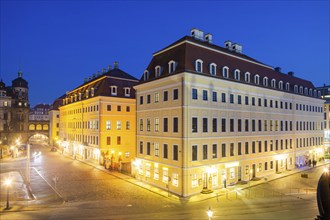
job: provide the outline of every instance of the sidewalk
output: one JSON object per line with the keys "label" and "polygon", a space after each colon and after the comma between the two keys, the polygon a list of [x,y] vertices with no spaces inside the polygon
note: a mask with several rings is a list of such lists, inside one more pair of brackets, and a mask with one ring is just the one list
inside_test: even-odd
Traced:
{"label": "sidewalk", "polygon": [[[281,173],[277,173],[266,176],[256,181],[251,180],[250,183],[238,185],[238,184],[231,186],[227,186],[227,188],[217,189],[213,190],[213,192],[208,194],[203,194],[201,193],[187,197],[183,198],[171,193],[166,190],[161,189],[146,183],[128,175],[126,175],[117,171],[110,171],[106,169],[102,166],[88,161],[84,161],[79,159],[75,159],[81,162],[94,167],[102,171],[138,186],[172,200],[179,201],[183,201],[196,202],[210,199],[225,195],[227,193],[234,191],[247,189],[258,185],[266,183],[271,181],[289,176],[297,173],[301,173],[305,171],[313,169],[313,167],[306,166],[286,171]],[[316,167],[323,166],[330,164],[330,161],[326,162],[318,162]],[[72,157],[65,155],[70,158]]]}

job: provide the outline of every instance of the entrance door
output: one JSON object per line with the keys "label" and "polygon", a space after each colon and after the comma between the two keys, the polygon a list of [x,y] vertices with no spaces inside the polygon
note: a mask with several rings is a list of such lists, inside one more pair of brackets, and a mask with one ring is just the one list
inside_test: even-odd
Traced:
{"label": "entrance door", "polygon": [[254,163],[252,166],[252,178],[256,177],[256,166]]}
{"label": "entrance door", "polygon": [[278,173],[278,160],[276,160],[276,173]]}
{"label": "entrance door", "polygon": [[241,166],[239,166],[238,169],[238,181],[241,181]]}

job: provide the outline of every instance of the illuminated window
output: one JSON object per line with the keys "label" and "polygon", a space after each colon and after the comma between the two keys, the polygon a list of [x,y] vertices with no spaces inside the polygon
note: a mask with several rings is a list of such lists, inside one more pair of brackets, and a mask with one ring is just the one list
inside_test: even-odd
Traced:
{"label": "illuminated window", "polygon": [[154,178],[155,180],[159,180],[159,170],[158,165],[159,164],[155,163],[154,168]]}
{"label": "illuminated window", "polygon": [[157,103],[159,102],[159,93],[155,93],[154,97],[155,101],[154,99],[155,103]]}
{"label": "illuminated window", "polygon": [[154,153],[156,157],[159,157],[159,144],[160,143],[156,142],[154,144]]}
{"label": "illuminated window", "polygon": [[155,124],[155,132],[158,132],[159,130],[159,118],[155,118],[154,120]]}
{"label": "illuminated window", "polygon": [[146,167],[145,175],[146,177],[150,177],[150,175],[151,165],[147,163],[145,169]]}
{"label": "illuminated window", "polygon": [[172,176],[172,185],[177,187],[178,185],[178,174],[177,173],[173,173]]}
{"label": "illuminated window", "polygon": [[120,130],[121,130],[122,126],[121,121],[117,121],[117,128],[115,129]]}
{"label": "illuminated window", "polygon": [[192,183],[191,181],[192,185],[192,188],[194,188],[198,187],[198,183],[197,174],[192,174]]}
{"label": "illuminated window", "polygon": [[231,168],[230,169],[230,179],[234,179],[235,177],[235,168],[233,167]]}
{"label": "illuminated window", "polygon": [[169,180],[168,175],[168,168],[163,168],[163,176],[162,180],[164,183],[168,183]]}
{"label": "illuminated window", "polygon": [[111,130],[111,121],[106,121],[106,130]]}
{"label": "illuminated window", "polygon": [[147,131],[150,131],[150,128],[151,122],[149,118],[147,120]]}

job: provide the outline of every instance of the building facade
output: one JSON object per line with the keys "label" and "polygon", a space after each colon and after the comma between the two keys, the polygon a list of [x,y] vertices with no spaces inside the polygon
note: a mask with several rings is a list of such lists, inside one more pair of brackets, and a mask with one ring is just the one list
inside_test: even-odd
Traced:
{"label": "building facade", "polygon": [[49,124],[49,144],[52,146],[58,146],[59,144],[59,133],[60,115],[59,108],[62,103],[63,103],[63,99],[67,96],[66,95],[62,95],[62,96],[56,99],[51,106],[49,112],[48,110]]}
{"label": "building facade", "polygon": [[37,105],[30,109],[30,113],[29,118],[30,121],[49,121],[49,117],[48,113],[50,109],[51,106],[48,104],[37,104]]}
{"label": "building facade", "polygon": [[29,135],[28,130],[29,108],[30,108],[28,96],[29,89],[28,86],[28,82],[22,77],[22,73],[20,70],[18,73],[18,77],[12,81],[12,85],[7,87],[1,79],[0,86],[0,143],[8,145],[13,145],[17,144],[21,140],[27,140]]}
{"label": "building facade", "polygon": [[330,85],[325,85],[321,87],[317,87],[317,90],[321,93],[321,97],[324,101],[324,143],[327,155],[330,155]]}
{"label": "building facade", "polygon": [[59,108],[60,118],[60,125],[59,136],[64,152],[70,154],[75,157],[91,160],[98,163],[103,164],[107,167],[114,169],[121,169],[129,172],[131,167],[131,160],[135,157],[136,141],[135,135],[136,133],[136,108],[135,91],[133,87],[139,80],[126,73],[118,68],[118,63],[115,63],[114,69],[103,70],[102,73],[95,74],[84,82],[83,84],[67,93],[62,104]]}
{"label": "building facade", "polygon": [[137,157],[132,168],[136,178],[181,196],[187,196],[202,192],[207,192],[243,181],[248,181],[308,164],[309,160],[317,160],[323,152],[323,102],[312,83],[294,76],[292,72],[288,74],[281,73],[279,68],[273,68],[243,54],[241,45],[226,41],[224,48],[213,44],[211,34],[204,35],[202,31],[193,28],[190,36],[186,36],[154,54],[152,59],[135,88],[137,100]]}

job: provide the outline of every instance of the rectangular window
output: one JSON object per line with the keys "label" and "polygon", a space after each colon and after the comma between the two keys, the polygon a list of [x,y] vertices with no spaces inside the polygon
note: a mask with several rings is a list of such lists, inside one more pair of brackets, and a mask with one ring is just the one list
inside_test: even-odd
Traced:
{"label": "rectangular window", "polygon": [[198,155],[197,157],[198,153],[198,150],[197,145],[192,145],[192,161],[197,161]]}
{"label": "rectangular window", "polygon": [[245,119],[245,131],[248,132],[249,130],[249,123],[248,119]]}
{"label": "rectangular window", "polygon": [[255,97],[252,97],[252,106],[255,106]]}
{"label": "rectangular window", "polygon": [[212,157],[213,159],[217,158],[217,144],[213,144],[212,147]]}
{"label": "rectangular window", "polygon": [[157,157],[159,157],[159,144],[160,143],[156,142],[154,144],[154,155]]}
{"label": "rectangular window", "polygon": [[168,101],[168,91],[164,91],[163,94],[163,101]]}
{"label": "rectangular window", "polygon": [[173,160],[176,161],[178,160],[178,145],[173,145]]}
{"label": "rectangular window", "polygon": [[267,99],[264,99],[264,107],[267,107]]}
{"label": "rectangular window", "polygon": [[111,105],[107,105],[107,111],[111,111]]}
{"label": "rectangular window", "polygon": [[143,105],[143,96],[140,96],[140,105]]}
{"label": "rectangular window", "polygon": [[111,145],[111,137],[108,136],[107,139],[107,145]]}
{"label": "rectangular window", "polygon": [[143,154],[143,143],[144,142],[140,141],[139,149],[139,153],[142,154]]}
{"label": "rectangular window", "polygon": [[213,102],[217,102],[217,92],[213,91],[212,94],[212,100]]}
{"label": "rectangular window", "polygon": [[163,157],[164,159],[168,159],[168,146],[169,145],[165,144],[163,146]]}
{"label": "rectangular window", "polygon": [[111,130],[111,121],[106,121],[106,130]]}
{"label": "rectangular window", "polygon": [[177,187],[178,185],[178,174],[177,173],[173,173],[172,176],[172,185]]}
{"label": "rectangular window", "polygon": [[117,128],[115,129],[120,130],[121,130],[122,126],[121,125],[121,121],[117,121]]}
{"label": "rectangular window", "polygon": [[249,154],[249,142],[245,142],[245,154]]}
{"label": "rectangular window", "polygon": [[222,128],[222,132],[226,132],[226,119],[224,118],[222,118],[222,123],[221,124]]}
{"label": "rectangular window", "polygon": [[258,141],[258,152],[261,153],[262,151],[262,141]]}
{"label": "rectangular window", "polygon": [[167,168],[163,168],[163,176],[162,180],[164,183],[168,183],[169,182],[168,173],[168,169]]}
{"label": "rectangular window", "polygon": [[163,118],[163,132],[168,132],[168,118]]}
{"label": "rectangular window", "polygon": [[151,153],[150,142],[147,142],[147,153],[145,154],[150,155]]}
{"label": "rectangular window", "polygon": [[178,98],[178,89],[174,89],[173,92],[173,100],[177,100]]}
{"label": "rectangular window", "polygon": [[147,129],[145,130],[150,131],[151,125],[151,121],[148,117],[147,120]]}
{"label": "rectangular window", "polygon": [[230,143],[230,156],[234,156],[234,143]]}
{"label": "rectangular window", "polygon": [[252,131],[255,132],[256,128],[256,124],[254,118],[252,121]]}
{"label": "rectangular window", "polygon": [[193,100],[197,100],[198,98],[198,93],[197,89],[193,88],[192,91],[192,98]]}
{"label": "rectangular window", "polygon": [[193,117],[192,120],[192,131],[193,133],[197,133],[198,131],[198,118],[197,117]]}
{"label": "rectangular window", "polygon": [[268,163],[266,161],[264,165],[264,170],[267,171],[268,169]]}
{"label": "rectangular window", "polygon": [[230,132],[234,132],[234,119],[230,119]]}
{"label": "rectangular window", "polygon": [[268,150],[268,143],[265,139],[264,144],[264,152],[267,152]]}
{"label": "rectangular window", "polygon": [[258,131],[262,131],[262,121],[260,120],[258,120]]}
{"label": "rectangular window", "polygon": [[206,101],[208,100],[208,91],[207,90],[203,90],[203,100]]}
{"label": "rectangular window", "polygon": [[242,120],[240,119],[238,119],[238,132],[241,132],[242,130]]}
{"label": "rectangular window", "polygon": [[234,102],[234,95],[232,94],[230,94],[230,103],[233,104]]}
{"label": "rectangular window", "polygon": [[208,158],[208,145],[203,145],[203,160],[209,159]]}
{"label": "rectangular window", "polygon": [[157,103],[159,102],[159,93],[155,93],[154,96],[154,102]]}
{"label": "rectangular window", "polygon": [[242,143],[240,142],[238,142],[238,155],[242,155]]}
{"label": "rectangular window", "polygon": [[222,98],[221,99],[222,103],[225,103],[226,101],[226,95],[227,94],[223,93],[221,95]]}
{"label": "rectangular window", "polygon": [[212,132],[217,132],[217,118],[213,118],[212,121]]}
{"label": "rectangular window", "polygon": [[130,130],[130,121],[126,121],[126,130]]}
{"label": "rectangular window", "polygon": [[178,132],[178,119],[179,118],[175,117],[173,119],[173,132]]}
{"label": "rectangular window", "polygon": [[249,97],[247,96],[245,96],[245,105],[249,105]]}
{"label": "rectangular window", "polygon": [[238,104],[241,104],[241,95],[236,96],[238,97],[237,102],[238,100]]}
{"label": "rectangular window", "polygon": [[226,157],[226,144],[222,144],[222,157]]}
{"label": "rectangular window", "polygon": [[130,112],[130,106],[126,106],[126,112]]}
{"label": "rectangular window", "polygon": [[157,180],[159,179],[159,173],[158,164],[157,167],[155,163],[154,172],[154,179]]}
{"label": "rectangular window", "polygon": [[143,119],[140,119],[140,131],[143,131]]}
{"label": "rectangular window", "polygon": [[203,118],[203,132],[208,132],[208,119],[207,118]]}
{"label": "rectangular window", "polygon": [[117,136],[117,145],[121,145],[121,136]]}
{"label": "rectangular window", "polygon": [[155,118],[154,120],[155,126],[154,124],[155,128],[154,127],[156,133],[157,132],[159,131],[159,118]]}
{"label": "rectangular window", "polygon": [[148,105],[151,101],[151,99],[150,95],[147,95],[147,103]]}
{"label": "rectangular window", "polygon": [[252,141],[252,153],[255,153],[255,149],[256,145],[255,147],[255,141]]}
{"label": "rectangular window", "polygon": [[121,110],[121,106],[119,104],[117,107],[117,111],[120,112]]}

